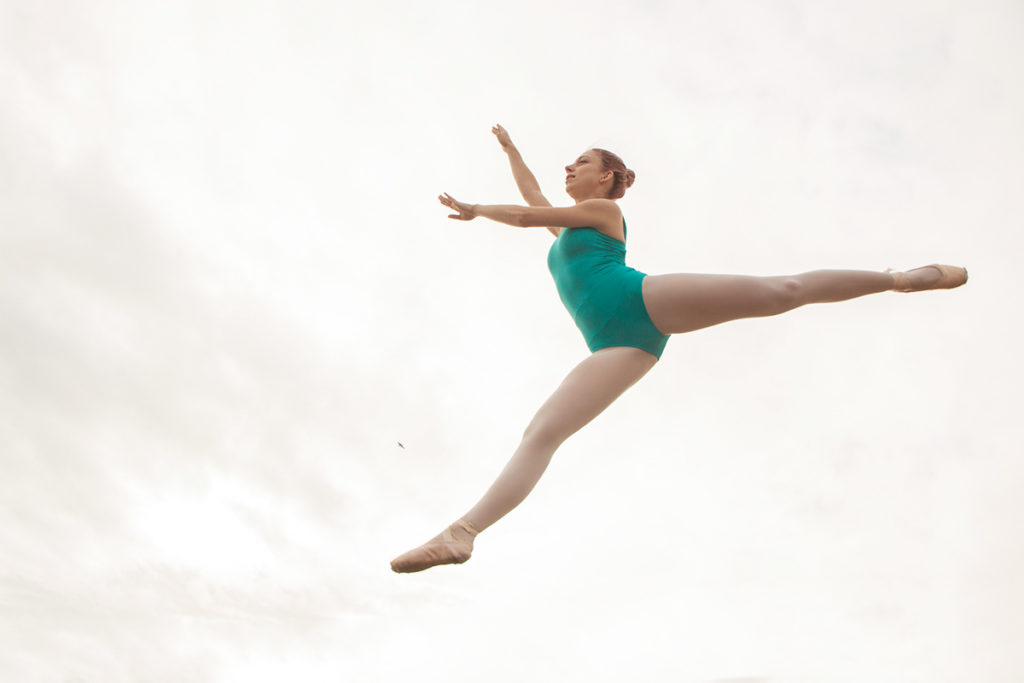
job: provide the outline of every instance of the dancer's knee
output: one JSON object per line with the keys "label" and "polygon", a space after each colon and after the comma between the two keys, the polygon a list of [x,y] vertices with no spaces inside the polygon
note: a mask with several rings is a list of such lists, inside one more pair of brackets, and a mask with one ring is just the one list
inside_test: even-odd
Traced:
{"label": "dancer's knee", "polygon": [[555,450],[572,434],[565,433],[565,428],[548,421],[538,420],[528,425],[523,434],[522,443],[541,450]]}

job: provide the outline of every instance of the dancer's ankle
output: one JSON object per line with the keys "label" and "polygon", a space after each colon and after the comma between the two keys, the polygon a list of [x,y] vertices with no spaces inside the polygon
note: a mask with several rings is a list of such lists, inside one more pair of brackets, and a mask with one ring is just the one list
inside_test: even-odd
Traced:
{"label": "dancer's ankle", "polygon": [[453,538],[461,542],[472,544],[479,531],[469,522],[466,519],[462,518],[451,524],[448,528]]}

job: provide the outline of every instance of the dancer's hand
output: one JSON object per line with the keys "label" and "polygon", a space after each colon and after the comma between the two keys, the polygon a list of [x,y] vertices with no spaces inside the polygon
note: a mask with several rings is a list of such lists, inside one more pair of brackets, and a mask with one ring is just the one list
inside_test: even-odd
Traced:
{"label": "dancer's hand", "polygon": [[509,149],[509,148],[514,146],[507,131],[499,124],[497,124],[492,128],[492,132],[497,138],[504,151]]}
{"label": "dancer's hand", "polygon": [[448,218],[467,221],[473,219],[477,216],[476,205],[459,202],[445,192],[437,198],[444,205],[457,212],[454,214],[449,214]]}

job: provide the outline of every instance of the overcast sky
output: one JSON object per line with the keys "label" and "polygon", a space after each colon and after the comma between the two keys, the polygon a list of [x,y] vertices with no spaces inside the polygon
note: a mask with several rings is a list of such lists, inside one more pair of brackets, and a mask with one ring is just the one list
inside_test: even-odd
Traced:
{"label": "overcast sky", "polygon": [[[44,682],[577,681],[1011,683],[1024,678],[1024,551],[1021,304],[1024,6],[1015,0],[787,0],[583,2],[115,1],[3,0],[0,11],[0,680]],[[469,564],[398,577],[388,560],[433,535],[472,506],[512,453],[530,416],[587,351],[546,272],[547,230],[448,221],[439,192],[478,204],[519,202],[505,158],[489,130],[505,124],[551,201],[565,204],[562,167],[591,146],[617,150],[638,177],[621,205],[630,227],[628,264],[646,272],[792,273],[819,268],[903,269],[934,262],[967,265],[972,281],[954,292],[879,295],[673,338],[656,370],[564,447],[527,503],[482,535]]]}

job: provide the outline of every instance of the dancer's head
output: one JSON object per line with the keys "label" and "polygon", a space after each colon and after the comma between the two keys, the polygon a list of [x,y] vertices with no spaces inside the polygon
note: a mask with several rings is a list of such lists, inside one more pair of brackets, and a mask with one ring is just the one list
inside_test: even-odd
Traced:
{"label": "dancer's head", "polygon": [[602,198],[617,199],[623,196],[626,189],[632,185],[635,179],[635,173],[626,167],[621,158],[609,151],[602,149],[591,149],[579,156],[576,161],[566,167],[566,192],[577,201],[590,198]]}

